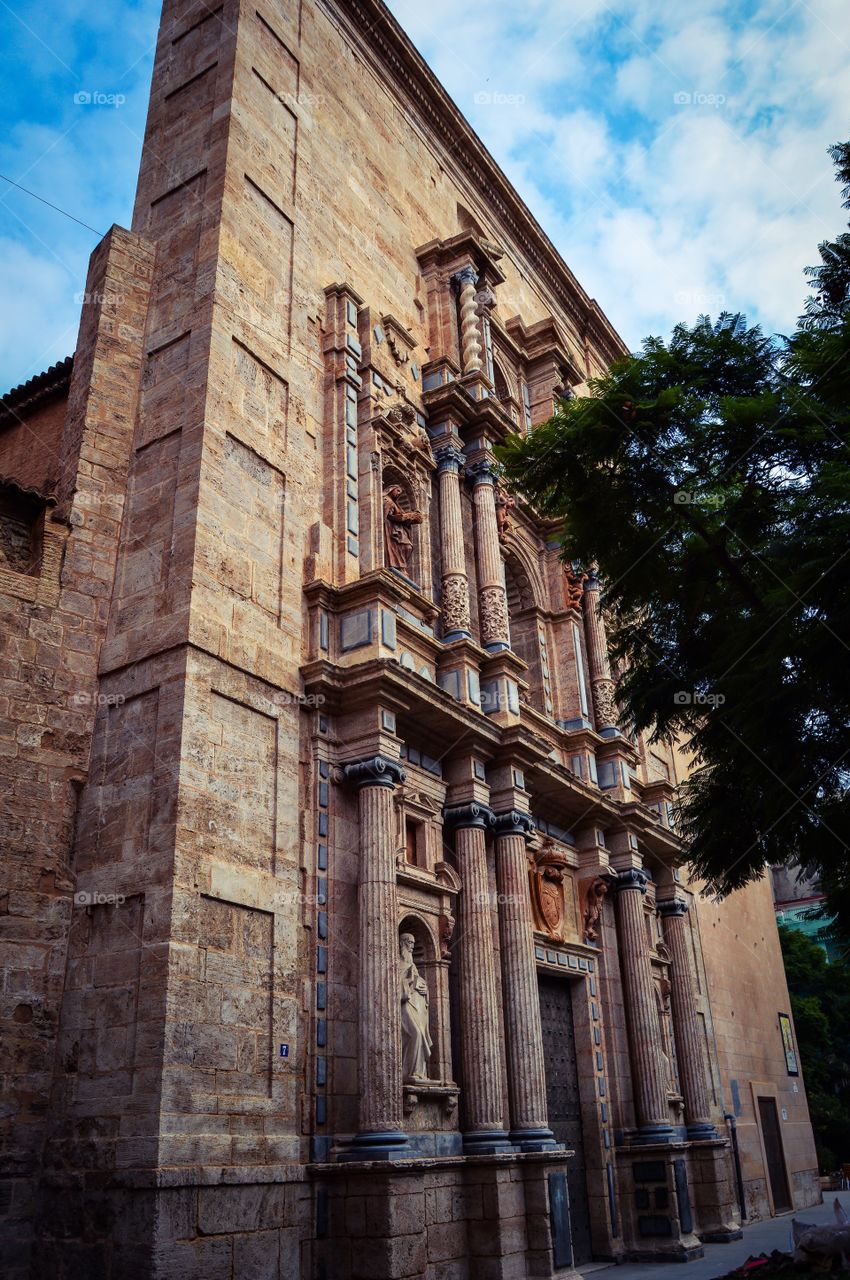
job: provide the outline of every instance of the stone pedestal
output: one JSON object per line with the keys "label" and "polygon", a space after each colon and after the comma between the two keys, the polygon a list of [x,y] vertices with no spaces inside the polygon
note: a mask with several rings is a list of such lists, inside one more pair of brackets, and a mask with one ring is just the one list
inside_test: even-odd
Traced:
{"label": "stone pedestal", "polygon": [[485,832],[494,822],[492,813],[484,804],[471,803],[445,809],[443,822],[456,831],[456,860],[463,887],[459,896],[456,944],[459,966],[460,1026],[463,1069],[463,1100],[465,1120],[464,1151],[484,1153],[512,1150],[504,1126],[505,1104],[502,1085],[501,1064],[503,1051],[496,988],[495,961],[486,859]]}
{"label": "stone pedestal", "polygon": [[389,1159],[410,1155],[407,1136],[402,1130],[402,1079],[397,956],[398,952],[395,847],[395,819],[391,794],[396,784],[404,780],[404,771],[397,762],[379,755],[344,767],[346,780],[358,789],[360,826],[359,933],[359,1079],[360,1085],[359,1130],[350,1150],[339,1159]]}
{"label": "stone pedestal", "polygon": [[495,498],[495,477],[490,457],[483,457],[468,466],[467,473],[473,489],[474,523],[479,589],[479,608],[481,639],[482,646],[490,652],[497,652],[510,647],[507,600],[498,532]]}
{"label": "stone pedestal", "polygon": [[642,898],[646,890],[648,877],[642,869],[628,868],[618,872],[615,882],[617,925],[639,1141],[643,1143],[671,1141],[673,1133],[669,1118],[666,1088],[658,1046],[659,1040],[658,1018],[650,963],[647,951],[647,938]]}
{"label": "stone pedestal", "polygon": [[702,1243],[727,1243],[741,1238],[740,1210],[731,1155],[728,1143],[719,1137],[711,1141],[694,1142],[689,1149],[690,1177],[696,1222],[696,1232]]}
{"label": "stone pedestal", "polygon": [[694,1139],[712,1139],[718,1137],[711,1116],[705,1055],[702,1034],[695,1006],[685,920],[688,905],[684,900],[674,899],[658,901],[658,909],[664,921],[664,934],[671,956],[670,978],[672,991],[672,1017],[680,1084],[684,1101],[688,1137]]}
{"label": "stone pedestal", "polygon": [[438,448],[435,455],[438,469],[440,500],[440,527],[441,539],[443,640],[447,642],[470,637],[469,585],[466,572],[459,475],[464,456],[460,448],[450,443]]}
{"label": "stone pedestal", "polygon": [[695,1231],[695,1217],[688,1166],[688,1151],[684,1143],[660,1147],[636,1143],[619,1152],[618,1175],[621,1209],[626,1226],[625,1236],[631,1243],[628,1249],[629,1259],[644,1262],[686,1262],[703,1256],[703,1250]]}
{"label": "stone pedestal", "polygon": [[496,854],[505,1027],[508,1056],[508,1081],[511,1124],[510,1139],[519,1149],[527,1151],[551,1149],[556,1145],[548,1121],[540,1012],[533,938],[533,928],[528,897],[528,882],[525,843],[533,825],[527,814],[513,810],[496,817]]}

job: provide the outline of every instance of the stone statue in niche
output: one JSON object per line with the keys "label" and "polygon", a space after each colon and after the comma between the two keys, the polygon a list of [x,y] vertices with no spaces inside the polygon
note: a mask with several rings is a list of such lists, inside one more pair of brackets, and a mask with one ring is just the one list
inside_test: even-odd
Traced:
{"label": "stone statue in niche", "polygon": [[400,936],[400,951],[401,969],[400,976],[401,998],[402,1060],[403,1081],[428,1080],[428,1061],[431,1055],[432,1043],[429,1026],[429,1003],[428,988],[413,959],[415,940],[412,934],[405,933]]}
{"label": "stone statue in niche", "polygon": [[499,542],[504,543],[511,528],[510,512],[516,505],[515,499],[508,495],[501,487],[497,487],[495,493],[496,516]]}
{"label": "stone statue in niche", "polygon": [[609,889],[609,883],[604,878],[595,878],[588,887],[586,902],[584,922],[584,938],[586,942],[594,943],[598,942],[601,925],[604,901]]}
{"label": "stone statue in niche", "polygon": [[409,575],[413,545],[410,533],[410,526],[422,523],[423,516],[421,512],[405,510],[399,503],[404,494],[404,489],[399,485],[389,485],[383,489],[383,503],[385,538],[385,553],[387,565]]}

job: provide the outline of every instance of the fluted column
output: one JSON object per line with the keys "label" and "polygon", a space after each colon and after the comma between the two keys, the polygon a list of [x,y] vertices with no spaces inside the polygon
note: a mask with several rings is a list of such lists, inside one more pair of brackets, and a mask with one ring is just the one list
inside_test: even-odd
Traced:
{"label": "fluted column", "polygon": [[479,588],[479,610],[482,645],[491,653],[510,648],[507,600],[498,532],[495,497],[495,477],[492,461],[487,457],[468,466],[467,472],[473,491],[474,526]]}
{"label": "fluted column", "polygon": [[679,1079],[683,1094],[688,1136],[693,1139],[716,1138],[717,1132],[711,1120],[707,1070],[703,1038],[694,999],[689,950],[686,934],[685,916],[689,905],[683,900],[675,898],[658,902],[658,910],[664,922],[664,935],[671,957],[670,973],[673,1027],[678,1063]]}
{"label": "fluted column", "polygon": [[458,290],[460,315],[462,368],[464,374],[481,371],[482,366],[482,353],[478,314],[477,285],[477,274],[474,267],[468,266],[454,275],[453,280]]}
{"label": "fluted column", "polygon": [[643,870],[631,868],[619,872],[615,883],[618,938],[629,1041],[633,1088],[640,1141],[661,1142],[671,1140],[673,1133],[669,1118],[666,1084],[663,1076],[659,1046],[660,1031],[650,962],[647,951],[647,936],[643,904],[648,878]]}
{"label": "fluted column", "polygon": [[612,678],[605,625],[600,612],[600,584],[595,572],[591,571],[584,584],[583,611],[589,673],[597,730],[616,728],[618,723],[617,707],[614,693],[615,685]]}
{"label": "fluted column", "polygon": [[345,1157],[360,1159],[389,1159],[410,1154],[407,1137],[402,1130],[402,1074],[400,1000],[398,969],[398,916],[396,892],[395,837],[392,791],[406,776],[398,762],[379,755],[344,767],[345,779],[358,789],[360,838],[358,911],[359,919],[359,1131]]}
{"label": "fluted column", "polygon": [[440,530],[441,536],[443,639],[447,641],[470,637],[470,618],[469,589],[466,566],[460,491],[460,469],[465,458],[460,448],[452,443],[438,448],[435,455],[438,469],[440,497]]}
{"label": "fluted column", "polygon": [[508,1083],[511,1123],[510,1141],[522,1150],[545,1150],[555,1146],[554,1136],[548,1126],[545,1071],[533,931],[528,892],[526,842],[533,824],[527,814],[513,810],[496,817],[496,857],[505,1027],[508,1055]]}
{"label": "fluted column", "polygon": [[445,825],[456,828],[455,851],[462,887],[459,897],[456,942],[459,970],[460,1033],[463,1069],[463,1096],[465,1120],[464,1148],[469,1154],[511,1150],[504,1124],[504,1101],[501,1070],[502,1050],[496,988],[496,976],[486,859],[485,830],[493,824],[493,814],[486,805],[473,803],[446,809],[444,815]]}

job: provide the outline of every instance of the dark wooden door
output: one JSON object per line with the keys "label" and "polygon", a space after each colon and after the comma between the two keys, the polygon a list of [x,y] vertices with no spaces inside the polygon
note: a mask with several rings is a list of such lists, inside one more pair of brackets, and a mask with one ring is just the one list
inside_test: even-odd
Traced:
{"label": "dark wooden door", "polygon": [[583,1139],[570,985],[568,981],[539,975],[539,988],[549,1124],[557,1141],[576,1153],[566,1164],[574,1264],[590,1261],[592,1255]]}
{"label": "dark wooden door", "polygon": [[760,1096],[758,1100],[759,1116],[775,1213],[785,1212],[792,1208],[788,1188],[787,1174],[776,1103],[773,1098]]}

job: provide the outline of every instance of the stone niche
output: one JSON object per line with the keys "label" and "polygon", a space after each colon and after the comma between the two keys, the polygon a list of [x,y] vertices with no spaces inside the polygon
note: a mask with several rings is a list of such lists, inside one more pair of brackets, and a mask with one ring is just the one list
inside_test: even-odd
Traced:
{"label": "stone niche", "polygon": [[[399,1014],[402,1018],[401,997],[418,978],[427,993],[427,1028],[430,1042],[421,1074],[407,1074],[403,1081],[405,1127],[417,1152],[436,1155],[455,1154],[460,1148],[457,1112],[459,1089],[453,1077],[449,996],[450,953],[460,881],[456,871],[443,859],[441,804],[427,794],[407,786],[399,788],[396,799],[398,830],[397,878],[399,907]],[[422,995],[414,994],[413,1020],[403,1038],[417,1034],[409,1029],[422,1021]],[[412,947],[402,951],[401,942],[412,937]]]}

